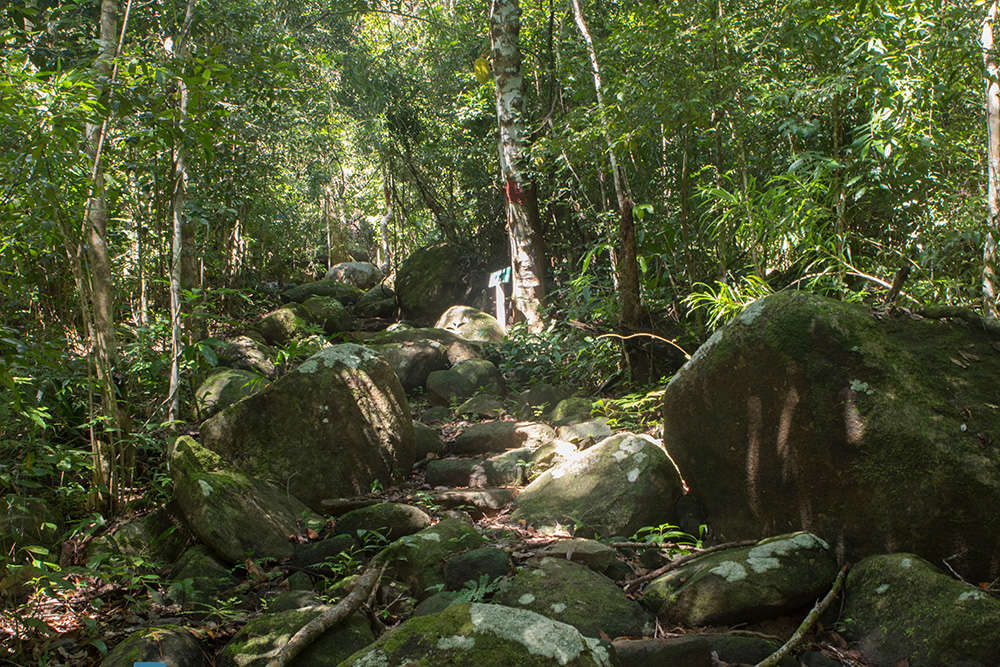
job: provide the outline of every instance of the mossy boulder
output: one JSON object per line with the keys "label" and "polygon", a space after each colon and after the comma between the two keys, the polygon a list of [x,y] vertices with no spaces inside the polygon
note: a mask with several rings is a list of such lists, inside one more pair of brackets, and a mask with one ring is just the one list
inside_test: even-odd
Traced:
{"label": "mossy boulder", "polygon": [[164,507],[157,507],[152,511],[117,525],[112,530],[93,539],[87,546],[87,554],[88,558],[104,553],[128,556],[145,563],[144,570],[151,571],[164,565],[172,564],[180,557],[191,534],[179,519],[174,519]]}
{"label": "mossy boulder", "polygon": [[534,450],[555,438],[555,431],[548,425],[535,422],[519,422],[495,421],[470,425],[456,437],[452,447],[452,452],[457,455],[499,453],[513,449],[526,447]]}
{"label": "mossy boulder", "polygon": [[535,567],[522,569],[510,582],[510,586],[496,597],[496,603],[527,609],[577,628],[585,637],[596,637],[606,635],[612,637],[649,635],[653,630],[653,620],[637,602],[626,597],[625,593],[614,582],[584,565],[563,559],[543,558]]}
{"label": "mossy boulder", "polygon": [[443,313],[434,326],[438,328],[454,332],[468,340],[481,342],[498,343],[506,339],[506,333],[503,327],[496,318],[475,308],[457,305],[449,308]]}
{"label": "mossy boulder", "polygon": [[532,451],[526,447],[501,453],[487,459],[473,458],[449,458],[433,460],[427,464],[425,481],[433,487],[444,486],[481,488],[517,484],[525,484],[531,467]]}
{"label": "mossy boulder", "polygon": [[341,262],[331,267],[324,276],[323,280],[334,280],[352,285],[362,290],[367,290],[383,279],[383,274],[379,268],[368,262]]}
{"label": "mossy boulder", "polygon": [[488,419],[496,419],[502,416],[505,412],[506,408],[503,402],[495,396],[483,394],[470,398],[459,405],[455,411],[457,415],[469,417],[478,417]]}
{"label": "mossy boulder", "polygon": [[336,533],[358,537],[359,531],[374,531],[391,540],[416,533],[431,526],[431,517],[419,508],[399,503],[385,502],[357,509],[340,516],[336,524]]}
{"label": "mossy boulder", "polygon": [[667,386],[663,400],[664,442],[716,532],[731,540],[804,529],[843,547],[848,559],[901,550],[912,551],[934,563],[960,552],[950,563],[968,580],[990,581],[1000,576],[1000,472],[1000,410],[996,410],[996,379],[1000,374],[1000,336],[964,321],[923,319],[905,313],[876,316],[865,306],[792,291],[777,293],[755,302],[708,340]]}
{"label": "mossy boulder", "polygon": [[312,322],[308,312],[299,304],[289,304],[281,307],[268,313],[255,325],[255,329],[260,333],[268,344],[281,346],[287,344],[295,339],[308,336],[311,332]]}
{"label": "mossy boulder", "polygon": [[377,285],[364,293],[354,306],[354,312],[356,316],[364,318],[393,318],[397,307],[394,290],[385,285]]}
{"label": "mossy boulder", "polygon": [[551,421],[558,425],[565,425],[582,422],[590,419],[593,406],[592,401],[588,399],[580,397],[573,397],[560,401],[551,411],[548,416]]}
{"label": "mossy boulder", "polygon": [[916,555],[903,553],[867,557],[850,570],[845,586],[844,635],[855,644],[869,662],[877,667],[889,667],[906,663],[911,667],[933,667],[958,664],[997,667],[1000,663],[1000,601],[980,590],[953,578]]}
{"label": "mossy boulder", "polygon": [[241,562],[248,556],[282,558],[292,557],[293,547],[289,537],[305,531],[299,520],[303,516],[321,526],[323,519],[312,513],[304,504],[281,488],[266,481],[263,476],[249,475],[226,465],[218,454],[201,446],[189,436],[181,436],[175,443],[170,461],[170,468],[176,498],[193,532],[223,560],[230,563]]}
{"label": "mossy boulder", "polygon": [[[247,623],[221,651],[216,662],[217,667],[265,667],[296,632],[320,614],[330,608],[326,606],[307,607],[262,615]],[[334,667],[357,651],[372,643],[374,638],[369,622],[362,614],[354,614],[345,621],[333,627],[307,646],[291,664],[295,667]]]}
{"label": "mossy boulder", "polygon": [[390,485],[399,471],[408,471],[414,462],[415,449],[412,421],[403,389],[391,367],[371,350],[352,343],[326,348],[260,392],[228,408],[202,424],[200,433],[204,445],[250,476],[273,481],[319,512],[325,498],[346,497],[368,492],[373,482]]}
{"label": "mossy boulder", "polygon": [[306,283],[289,289],[281,293],[281,299],[286,302],[301,303],[314,296],[323,296],[335,298],[346,306],[353,306],[360,298],[364,291],[352,285],[335,280],[320,280]]}
{"label": "mossy boulder", "polygon": [[546,418],[559,403],[569,397],[567,391],[542,382],[538,382],[518,396],[515,414],[521,419],[531,419]]}
{"label": "mossy boulder", "polygon": [[445,563],[444,572],[447,589],[454,591],[462,590],[469,582],[475,582],[478,586],[480,582],[493,582],[510,575],[512,571],[510,556],[502,549],[487,546],[455,555]]}
{"label": "mossy boulder", "polygon": [[656,440],[648,436],[629,433],[620,433],[546,471],[528,485],[516,499],[517,508],[512,516],[515,520],[522,519],[540,529],[578,526],[576,533],[580,537],[603,536],[628,536],[645,526],[657,526],[664,523],[676,524],[675,504],[682,494],[681,482],[673,465]]}
{"label": "mossy boulder", "polygon": [[198,388],[195,394],[195,405],[196,413],[199,419],[207,419],[221,410],[235,403],[269,384],[260,374],[252,371],[229,368],[219,368],[212,372]]}
{"label": "mossy boulder", "polygon": [[171,601],[184,605],[207,608],[217,601],[222,593],[236,586],[238,582],[230,569],[220,561],[215,556],[205,545],[199,544],[186,549],[172,569],[170,576],[172,582],[167,593]]}
{"label": "mossy boulder", "polygon": [[643,605],[665,622],[682,624],[690,627],[751,623],[782,615],[814,602],[829,590],[837,575],[836,559],[825,542],[810,533],[797,533],[764,540],[751,547],[733,548],[701,557],[650,582],[643,594]]}
{"label": "mossy boulder", "polygon": [[438,614],[415,617],[379,638],[375,643],[352,656],[343,663],[344,667],[370,665],[410,665],[414,667],[436,667],[440,665],[476,665],[480,667],[612,667],[613,648],[608,644],[584,637],[572,626],[552,620],[527,610],[476,603],[453,604]]}
{"label": "mossy boulder", "polygon": [[242,370],[252,371],[272,380],[277,376],[277,369],[274,362],[275,354],[264,342],[258,332],[251,330],[252,335],[242,335],[226,341],[223,345],[216,346],[215,349],[220,365]]}
{"label": "mossy boulder", "polygon": [[426,341],[434,341],[443,346],[448,363],[453,366],[467,360],[481,358],[481,347],[479,343],[471,342],[452,332],[434,328],[414,328],[403,326],[399,326],[368,337],[363,344],[373,346]]}
{"label": "mossy boulder", "polygon": [[397,540],[387,547],[385,552],[389,575],[409,588],[412,595],[419,600],[429,597],[436,589],[445,586],[444,564],[452,555],[482,546],[483,538],[468,519],[446,518],[438,523],[412,535]]}
{"label": "mossy boulder", "polygon": [[449,405],[457,401],[463,401],[471,397],[475,390],[471,383],[462,375],[452,369],[433,371],[427,375],[426,393],[431,403],[442,405]]}
{"label": "mossy boulder", "polygon": [[303,302],[302,307],[307,313],[310,321],[322,328],[325,334],[330,335],[351,330],[352,318],[346,307],[333,297],[323,296],[313,296]]}
{"label": "mossy boulder", "polygon": [[369,346],[385,360],[397,375],[404,390],[408,394],[424,388],[430,373],[448,369],[450,365],[445,346],[435,340],[417,340]]}
{"label": "mossy boulder", "polygon": [[404,318],[428,324],[436,321],[451,306],[458,303],[469,303],[473,301],[473,296],[481,294],[485,286],[485,276],[472,279],[467,268],[470,259],[459,247],[445,242],[416,250],[402,261],[397,271],[394,285],[398,304]]}
{"label": "mossy boulder", "polygon": [[582,538],[567,538],[558,541],[544,548],[539,554],[548,557],[562,559],[583,564],[595,571],[603,573],[609,569],[616,560],[616,553],[615,549],[598,541]]}
{"label": "mossy boulder", "polygon": [[438,432],[432,428],[420,422],[413,422],[415,438],[415,445],[416,451],[415,460],[420,461],[431,455],[435,457],[441,455],[444,450],[445,446]]}
{"label": "mossy boulder", "polygon": [[137,631],[112,649],[101,663],[101,667],[133,667],[135,663],[162,663],[172,667],[199,667],[208,664],[203,647],[198,639],[187,628],[174,625],[163,625]]}
{"label": "mossy boulder", "polygon": [[470,359],[454,365],[453,370],[462,375],[467,379],[476,391],[482,391],[490,395],[501,397],[506,395],[506,385],[503,377],[494,363],[484,359]]}

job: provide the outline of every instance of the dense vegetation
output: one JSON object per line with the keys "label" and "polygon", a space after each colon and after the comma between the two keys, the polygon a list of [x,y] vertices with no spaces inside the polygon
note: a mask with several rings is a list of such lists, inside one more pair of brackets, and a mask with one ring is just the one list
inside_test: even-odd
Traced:
{"label": "dense vegetation", "polygon": [[[310,280],[354,253],[394,268],[410,250],[441,239],[463,245],[478,256],[484,273],[509,263],[503,190],[498,166],[496,96],[490,65],[489,6],[467,0],[440,2],[232,0],[225,2],[31,0],[0,3],[0,175],[0,489],[10,494],[54,493],[90,529],[115,514],[132,489],[159,488],[165,435],[187,417],[192,387],[215,361],[214,337],[265,306],[267,284]],[[602,332],[634,333],[619,325],[618,187],[625,187],[635,219],[643,330],[696,342],[749,299],[789,286],[874,303],[905,266],[910,272],[898,305],[933,302],[979,307],[986,238],[981,30],[987,3],[899,0],[790,2],[598,0],[579,7],[524,0],[520,18],[529,170],[537,191],[548,265],[549,330],[505,343],[510,359],[549,366],[530,375],[571,379],[592,390],[620,363]],[[127,462],[128,478],[110,480],[95,472],[93,454]],[[101,339],[101,280],[111,281],[113,335]],[[184,339],[172,345],[171,267],[184,261],[174,277],[181,300],[172,311]],[[101,28],[101,10],[118,4],[114,40]],[[171,409],[171,364],[177,364],[174,393],[182,409]],[[591,69],[599,62],[603,90],[599,100]],[[103,228],[93,217],[97,200],[107,207]],[[586,372],[564,362],[589,355]],[[103,241],[107,248],[105,268],[94,248]]]}

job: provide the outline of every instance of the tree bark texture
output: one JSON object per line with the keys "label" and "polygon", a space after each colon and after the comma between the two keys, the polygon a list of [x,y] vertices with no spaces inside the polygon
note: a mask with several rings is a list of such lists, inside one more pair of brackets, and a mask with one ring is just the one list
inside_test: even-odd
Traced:
{"label": "tree bark texture", "polygon": [[987,130],[988,183],[987,198],[987,232],[984,251],[983,285],[984,313],[994,318],[998,317],[997,288],[997,243],[1000,236],[1000,157],[1000,84],[998,84],[998,67],[994,45],[993,29],[998,9],[997,3],[993,2],[983,23],[981,40],[983,52],[985,73],[985,98]]}
{"label": "tree bark texture", "polygon": [[512,313],[515,321],[524,321],[530,331],[539,332],[544,326],[543,318],[545,295],[544,246],[535,188],[527,173],[526,132],[523,114],[524,101],[519,40],[521,10],[517,0],[494,0],[490,20],[493,68],[496,87],[497,113],[499,132],[499,157],[505,198],[512,268]]}

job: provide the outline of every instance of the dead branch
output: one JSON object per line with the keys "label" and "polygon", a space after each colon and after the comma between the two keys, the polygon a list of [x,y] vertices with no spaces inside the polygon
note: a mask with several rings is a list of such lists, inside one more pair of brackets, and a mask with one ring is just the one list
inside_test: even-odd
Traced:
{"label": "dead branch", "polygon": [[776,651],[759,663],[754,667],[776,667],[783,658],[802,641],[809,630],[836,597],[842,586],[848,569],[845,565],[840,571],[831,589],[825,597],[816,604],[787,642]]}
{"label": "dead branch", "polygon": [[267,667],[285,667],[307,647],[332,627],[348,619],[362,605],[372,592],[380,579],[386,567],[379,556],[371,560],[365,571],[358,581],[351,593],[330,609],[322,613],[304,626],[282,647],[274,658],[267,663]]}
{"label": "dead branch", "polygon": [[658,577],[701,556],[726,549],[752,545],[757,543],[757,540],[743,540],[719,545],[705,549],[683,556],[672,561],[666,565],[651,572],[635,579],[628,583],[624,589],[626,593],[632,592],[642,584]]}

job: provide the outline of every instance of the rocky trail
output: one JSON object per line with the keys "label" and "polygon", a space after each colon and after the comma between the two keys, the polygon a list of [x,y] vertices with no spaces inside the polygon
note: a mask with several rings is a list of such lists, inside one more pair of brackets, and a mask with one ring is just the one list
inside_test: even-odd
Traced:
{"label": "rocky trail", "polygon": [[[538,381],[516,393],[483,348],[504,335],[495,319],[471,307],[421,306],[444,313],[432,327],[384,324],[400,299],[385,286],[346,268],[337,276],[284,293],[288,302],[218,351],[223,365],[197,391],[200,427],[171,445],[171,495],[88,540],[62,544],[67,567],[78,565],[80,588],[39,594],[2,620],[7,639],[39,664],[125,666],[152,660],[174,667],[268,666],[299,629],[350,599],[347,617],[306,645],[291,665],[657,665],[683,667],[773,664],[790,666],[1000,665],[1000,601],[996,600],[997,538],[968,529],[940,549],[966,548],[964,560],[936,561],[936,535],[902,532],[870,506],[867,516],[838,515],[838,502],[805,473],[826,464],[854,471],[858,459],[836,459],[839,445],[796,459],[798,431],[829,423],[826,417],[801,417],[800,404],[814,410],[803,369],[831,375],[807,355],[831,345],[795,344],[791,363],[758,351],[752,335],[785,343],[803,331],[822,337],[827,321],[845,354],[879,356],[871,345],[883,332],[852,339],[853,327],[870,327],[871,314],[819,301],[773,299],[719,332],[677,375],[664,394],[665,413],[631,414],[631,431],[608,405]],[[857,360],[842,367],[836,410],[853,453],[879,425],[864,402],[887,392],[886,377]],[[27,539],[51,539],[41,504],[8,521]],[[961,339],[968,367],[982,335],[950,320],[919,322]],[[989,520],[959,497],[939,499],[938,512],[951,510],[981,529]],[[95,559],[128,564],[115,581],[88,580],[84,566]],[[774,369],[787,369],[794,381],[771,381],[760,368],[743,377],[748,354]],[[293,343],[298,359],[282,374],[272,347]],[[996,453],[979,448],[979,479],[994,473]],[[873,481],[838,476],[839,499]],[[963,394],[961,418],[970,424],[981,411]],[[7,579],[8,600],[29,594],[30,588]],[[793,635],[798,640],[787,656],[766,662]],[[759,398],[772,385],[781,389],[782,401]],[[381,576],[359,579],[376,557]],[[882,488],[868,488],[868,499],[881,498]]]}

